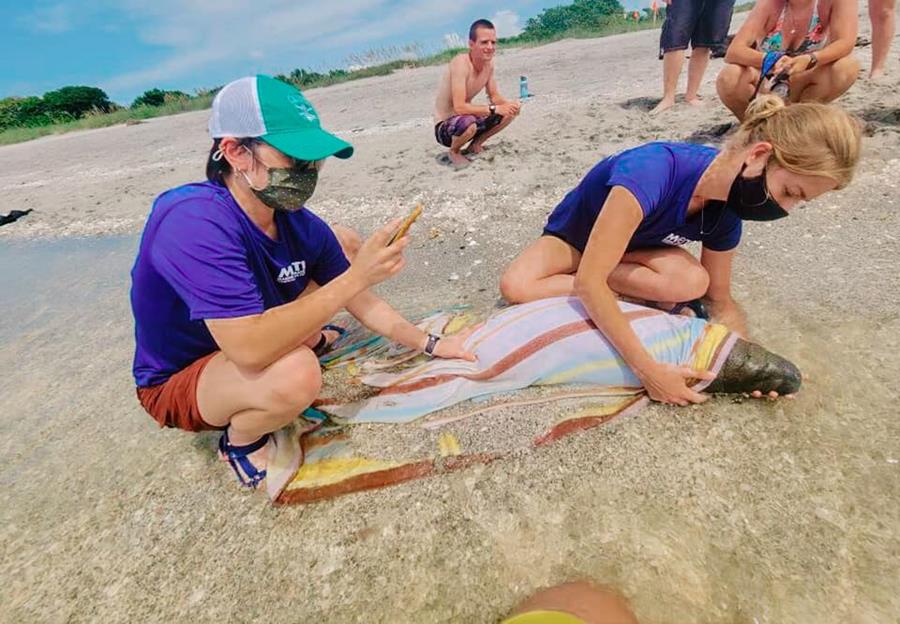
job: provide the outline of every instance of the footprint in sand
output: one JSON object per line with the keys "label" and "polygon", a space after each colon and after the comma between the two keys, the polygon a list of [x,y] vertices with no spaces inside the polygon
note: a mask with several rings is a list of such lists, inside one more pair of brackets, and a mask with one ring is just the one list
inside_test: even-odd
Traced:
{"label": "footprint in sand", "polygon": [[900,130],[900,108],[888,108],[876,106],[863,111],[859,115],[863,120],[867,122],[867,125],[872,124],[878,127],[893,126],[893,129]]}
{"label": "footprint in sand", "polygon": [[700,128],[684,138],[683,141],[690,143],[697,143],[701,144],[708,143],[717,143],[721,142],[731,129],[738,125],[734,122],[725,122],[727,123],[717,124]]}
{"label": "footprint in sand", "polygon": [[448,167],[454,171],[460,171],[465,169],[469,166],[466,164],[462,164],[458,165],[452,162],[448,154],[445,151],[444,153],[438,154],[435,159],[438,164],[444,166]]}
{"label": "footprint in sand", "polygon": [[645,112],[649,112],[658,104],[659,100],[658,98],[646,97],[635,97],[627,100],[619,104],[621,108],[628,110],[639,110]]}

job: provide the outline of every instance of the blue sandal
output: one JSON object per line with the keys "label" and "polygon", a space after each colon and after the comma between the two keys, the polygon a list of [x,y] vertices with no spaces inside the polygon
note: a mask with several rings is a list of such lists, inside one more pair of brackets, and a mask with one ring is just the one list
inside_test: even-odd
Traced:
{"label": "blue sandal", "polygon": [[[337,325],[327,324],[322,327],[319,341],[313,349],[314,354],[317,356],[321,356],[330,350],[335,343],[347,333],[347,329]],[[323,331],[332,331],[339,334],[338,338],[333,342],[329,343]]]}
{"label": "blue sandal", "polygon": [[696,317],[703,320],[709,320],[710,318],[709,314],[703,302],[699,299],[695,299],[690,301],[676,304],[672,309],[668,310],[668,313],[675,315],[679,314],[685,309],[691,309]]}
{"label": "blue sandal", "polygon": [[266,469],[259,470],[247,459],[249,455],[264,447],[268,442],[270,434],[266,434],[256,441],[250,444],[242,446],[232,446],[228,440],[227,430],[219,440],[219,450],[221,454],[229,463],[239,481],[244,487],[257,488],[266,476]]}

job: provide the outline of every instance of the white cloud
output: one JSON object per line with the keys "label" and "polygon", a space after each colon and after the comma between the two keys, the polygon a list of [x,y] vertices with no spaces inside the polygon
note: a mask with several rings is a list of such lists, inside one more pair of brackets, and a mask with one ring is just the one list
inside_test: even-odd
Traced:
{"label": "white cloud", "polygon": [[211,1],[205,0],[158,0],[148,3],[138,0],[125,0],[126,10],[139,25],[138,32],[142,41],[166,48],[170,51],[163,60],[152,65],[119,75],[105,81],[101,86],[110,91],[138,90],[177,79],[204,69],[231,62],[238,66],[248,59],[290,57],[295,65],[302,65],[302,49],[317,45],[338,34],[365,13],[382,4],[385,0],[343,0],[325,5],[315,0],[303,0],[289,4],[276,0],[257,0],[252,6],[232,0]]}
{"label": "white cloud", "polygon": [[[147,88],[178,79],[205,69],[221,68],[224,64],[233,63],[238,73],[249,69],[242,63],[249,59],[271,58],[270,72],[286,71],[294,67],[310,67],[303,60],[310,50],[318,52],[356,44],[364,47],[366,41],[389,39],[415,29],[415,25],[434,21],[435,0],[341,0],[329,2],[318,0],[256,0],[253,4],[239,0],[96,0],[127,13],[136,25],[140,40],[169,50],[161,62],[108,79],[101,86],[110,91],[128,91]],[[462,15],[479,0],[459,0],[441,8],[442,17]]]}
{"label": "white cloud", "polygon": [[71,30],[73,26],[73,16],[69,6],[62,4],[58,4],[47,6],[39,7],[31,13],[19,18],[18,23],[28,29],[36,32],[52,34],[58,34]]}
{"label": "white cloud", "polygon": [[498,37],[512,37],[521,33],[523,29],[520,22],[520,16],[512,10],[500,10],[490,19],[495,25]]}

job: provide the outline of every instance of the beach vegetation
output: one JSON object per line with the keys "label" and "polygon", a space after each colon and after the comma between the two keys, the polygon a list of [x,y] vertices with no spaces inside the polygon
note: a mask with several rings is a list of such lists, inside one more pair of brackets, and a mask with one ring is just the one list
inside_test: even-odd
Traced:
{"label": "beach vegetation", "polygon": [[578,30],[604,30],[617,20],[625,20],[626,11],[618,0],[575,0],[572,4],[547,8],[537,15],[528,19],[522,33],[508,41],[533,41],[554,38],[569,31]]}
{"label": "beach vegetation", "polygon": [[135,99],[131,105],[132,108],[143,106],[161,106],[168,101],[177,100],[184,100],[189,99],[189,95],[180,91],[169,91],[155,88],[146,91]]}
{"label": "beach vegetation", "polygon": [[147,119],[186,112],[209,109],[217,89],[184,98],[170,98],[159,106],[151,106],[143,105],[129,108],[114,106],[109,112],[98,109],[87,111],[79,118],[59,117],[56,122],[39,125],[25,125],[19,124],[3,125],[3,104],[6,100],[0,101],[0,145],[22,142],[53,134],[106,127],[115,125],[139,123]]}
{"label": "beach vegetation", "polygon": [[120,108],[109,100],[105,92],[98,88],[85,86],[68,86],[57,90],[48,92],[41,97],[36,96],[20,97],[8,97],[0,100],[0,131],[12,128],[33,128],[64,124],[80,118],[90,112],[108,113]]}
{"label": "beach vegetation", "polygon": [[[129,108],[112,103],[100,88],[86,86],[69,86],[37,96],[0,98],[0,145],[21,142],[51,134],[130,123],[139,123],[145,119],[209,108],[215,95],[222,86],[198,89],[191,95],[175,90],[149,89],[135,99]],[[499,39],[502,46],[533,46],[568,38],[598,37],[659,27],[665,15],[665,7],[661,5],[655,17],[651,9],[635,12],[626,11],[618,0],[576,0],[570,4],[549,8],[527,20],[525,27],[518,36]],[[447,48],[429,52],[419,44],[380,47],[348,56],[345,68],[317,71],[306,68],[297,68],[286,74],[277,74],[277,78],[304,90],[365,78],[388,75],[404,69],[443,64],[467,48],[459,46],[459,37],[445,43]],[[754,5],[750,2],[737,5],[735,11],[749,10]]]}
{"label": "beach vegetation", "polygon": [[43,104],[47,111],[52,114],[67,115],[73,118],[78,118],[88,111],[95,110],[108,112],[113,106],[105,92],[101,88],[86,86],[66,86],[54,91],[46,92],[42,98]]}

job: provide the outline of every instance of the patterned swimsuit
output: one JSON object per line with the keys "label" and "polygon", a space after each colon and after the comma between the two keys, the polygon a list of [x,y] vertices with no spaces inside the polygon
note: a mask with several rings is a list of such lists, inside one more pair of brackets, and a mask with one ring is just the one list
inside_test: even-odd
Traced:
{"label": "patterned swimsuit", "polygon": [[819,50],[827,44],[826,30],[819,17],[818,10],[818,3],[817,1],[807,28],[807,33],[800,45],[793,49],[784,50],[784,35],[785,19],[788,8],[786,4],[774,28],[760,41],[759,50],[763,52],[777,51],[793,56]]}

